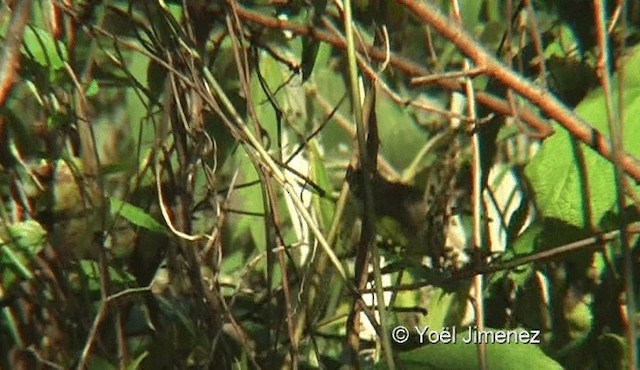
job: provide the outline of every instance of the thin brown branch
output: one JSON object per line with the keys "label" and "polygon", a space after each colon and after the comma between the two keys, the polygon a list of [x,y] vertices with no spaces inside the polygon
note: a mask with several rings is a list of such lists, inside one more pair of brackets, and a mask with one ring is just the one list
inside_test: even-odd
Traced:
{"label": "thin brown branch", "polygon": [[459,79],[463,77],[468,77],[472,78],[482,74],[484,71],[479,68],[472,68],[468,70],[448,72],[443,73],[429,74],[425,76],[413,77],[410,82],[414,85],[423,85],[432,84],[436,81],[442,79]]}
{"label": "thin brown branch", "polygon": [[[618,91],[619,95],[618,113],[614,111],[612,84],[609,68],[609,48],[606,31],[605,10],[604,0],[594,0],[593,4],[594,10],[594,18],[596,26],[597,44],[600,50],[599,57],[597,65],[602,89],[604,93],[609,132],[612,139],[613,160],[618,212],[620,213],[620,221],[622,225],[626,224],[625,210],[626,206],[626,197],[623,190],[624,178],[620,163],[624,148],[622,136],[624,109],[623,99],[624,93],[622,89]],[[625,227],[620,227],[620,239],[623,252],[623,265],[627,321],[625,331],[627,342],[627,363],[630,368],[637,368],[636,323],[633,318],[636,312],[635,298],[637,293],[634,287],[634,263],[629,239]],[[620,72],[620,82],[619,86],[623,86],[624,68]]]}
{"label": "thin brown branch", "polygon": [[[540,252],[515,258],[507,262],[501,264],[489,266],[482,266],[469,270],[465,270],[453,273],[452,279],[457,280],[469,278],[479,274],[487,274],[505,270],[510,270],[523,265],[536,262],[542,262],[557,258],[563,255],[580,250],[596,247],[600,247],[607,242],[614,240],[620,236],[620,230],[615,230],[610,232],[605,233],[553,248]],[[640,223],[636,222],[628,225],[625,229],[626,234],[636,234],[640,233]]]}
{"label": "thin brown branch", "polygon": [[538,27],[538,23],[534,9],[531,0],[525,0],[525,5],[528,13],[528,17],[531,30],[531,36],[533,45],[536,53],[537,63],[536,63],[539,67],[539,80],[543,87],[547,86],[546,78],[547,72],[541,35]]}
{"label": "thin brown branch", "polygon": [[[482,181],[481,162],[480,158],[482,149],[480,146],[479,133],[477,132],[473,135],[472,144],[473,156],[472,183],[473,225],[473,243],[472,247],[480,256],[483,249],[483,238],[482,231],[483,229],[482,220],[484,212],[482,198]],[[473,279],[473,293],[471,301],[475,315],[474,316],[475,326],[480,330],[484,330],[484,316],[483,279],[482,275],[476,275]],[[467,99],[467,114],[472,118],[476,118],[475,92],[471,78],[465,78],[465,84]],[[487,352],[486,343],[480,342],[477,345],[477,356],[479,365],[482,370],[488,369],[487,360]],[[458,0],[453,0],[454,14],[458,23],[462,23]],[[465,58],[463,70],[470,71],[470,61]]]}

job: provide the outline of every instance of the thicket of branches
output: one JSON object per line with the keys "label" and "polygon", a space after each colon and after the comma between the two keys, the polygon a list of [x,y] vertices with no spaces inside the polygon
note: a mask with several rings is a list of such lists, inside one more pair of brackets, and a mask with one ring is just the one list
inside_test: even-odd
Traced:
{"label": "thicket of branches", "polygon": [[[594,0],[280,1],[4,0],[0,13],[0,342],[1,368],[339,368],[343,367],[499,369],[520,368],[633,368],[637,367],[638,185],[640,178],[640,95],[639,2]],[[468,329],[540,333],[539,342],[425,344],[425,328],[435,332],[464,335]]]}

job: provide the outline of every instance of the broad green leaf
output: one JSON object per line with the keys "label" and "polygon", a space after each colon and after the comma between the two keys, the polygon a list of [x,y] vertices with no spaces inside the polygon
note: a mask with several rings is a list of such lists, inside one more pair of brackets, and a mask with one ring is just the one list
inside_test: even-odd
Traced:
{"label": "broad green leaf", "polygon": [[[264,83],[268,89],[266,93],[257,72],[254,72],[251,81],[252,100],[256,114],[260,119],[260,124],[269,136],[271,147],[275,147],[278,137],[276,114],[272,105],[268,100],[273,98],[285,115],[290,115],[293,110],[298,110],[297,104],[291,104],[291,95],[288,90],[291,82],[287,81],[292,73],[284,70],[282,65],[267,53],[261,52],[259,55],[260,61],[259,65],[262,78]],[[305,96],[301,91],[299,95]]]}
{"label": "broad green leaf", "polygon": [[[345,80],[340,70],[341,66],[337,66],[333,63],[319,60],[315,68],[312,79],[316,83],[317,89],[317,94],[325,100],[329,104],[331,108],[337,107],[340,102],[344,102],[338,108],[337,112],[348,120],[351,116],[351,107],[346,98],[347,92],[345,85]],[[329,121],[322,130],[319,139],[319,143],[321,144],[324,157],[331,159],[344,155],[344,150],[350,150],[353,146],[353,137],[349,135],[346,129],[334,119]],[[327,115],[326,108],[322,107],[315,102],[316,99],[310,99],[314,104],[309,104],[316,122],[321,123],[325,121]],[[330,59],[330,49],[321,45],[318,59],[325,58]],[[355,129],[355,122],[352,127]]]}
{"label": "broad green leaf", "polygon": [[[534,225],[523,232],[508,248],[503,257],[505,261],[524,256],[533,253],[538,250],[544,230],[542,226],[538,225]],[[501,271],[491,276],[490,279],[491,284],[499,283],[500,280],[508,276],[511,281],[515,284],[515,287],[522,287],[527,281],[534,271],[530,263],[529,265],[523,266],[507,271]]]}
{"label": "broad green leaf", "polygon": [[[303,38],[303,44],[301,61],[302,69],[302,78],[305,82],[310,76],[314,68],[320,45],[320,41],[308,36]],[[313,0],[312,4],[307,15],[307,24],[311,27],[322,27],[322,18],[327,4],[327,0]]]}
{"label": "broad green leaf", "polygon": [[[583,228],[592,223],[598,224],[606,212],[614,208],[616,194],[613,165],[590,148],[573,140],[565,129],[556,126],[556,134],[544,142],[541,149],[524,171],[531,182],[539,209],[545,217],[555,218],[572,225]],[[625,123],[623,136],[625,149],[636,157],[640,156],[640,123],[637,119],[640,114],[640,81],[635,76],[626,80],[623,98],[624,118]],[[608,137],[607,119],[603,92],[599,88],[582,101],[576,109],[577,114],[586,119],[604,135]],[[627,76],[636,71],[640,62],[640,48],[636,48],[635,52],[626,62]],[[617,80],[611,91],[617,91]],[[593,219],[589,220],[589,211]]]}
{"label": "broad green leaf", "polygon": [[[404,369],[437,369],[459,370],[480,369],[477,357],[477,347],[474,343],[467,344],[462,341],[469,337],[466,330],[464,333],[458,333],[456,343],[439,343],[426,345],[414,350],[399,354],[400,363]],[[493,343],[487,343],[487,356],[488,368],[494,370],[509,370],[525,367],[533,369],[563,369],[560,365],[549,357],[536,345],[512,342],[503,344]]]}
{"label": "broad green leaf", "polygon": [[133,224],[158,233],[165,233],[166,231],[165,227],[142,209],[131,204],[114,198],[110,198],[110,211],[113,216],[118,215],[123,217]]}
{"label": "broad green leaf", "polygon": [[43,67],[49,67],[56,71],[64,67],[64,62],[67,58],[66,52],[66,48],[62,43],[58,42],[45,30],[32,26],[25,29],[24,38],[24,44],[23,49],[27,52],[32,55],[34,60]]}
{"label": "broad green leaf", "polygon": [[479,16],[481,12],[484,5],[482,1],[472,0],[463,0],[460,5],[461,5],[461,14],[464,24],[465,28],[469,30],[475,34],[476,29],[479,25]]}
{"label": "broad green leaf", "polygon": [[331,59],[332,47],[329,45],[325,43],[321,43],[319,47],[319,50],[316,56],[316,58],[315,62],[316,68],[319,67],[323,67],[323,68],[328,65]]}
{"label": "broad green leaf", "polygon": [[625,83],[625,87],[632,88],[640,88],[640,45],[639,45],[627,51],[626,55],[621,60],[623,64],[624,72]]}
{"label": "broad green leaf", "polygon": [[418,126],[410,115],[408,111],[400,107],[383,94],[380,94],[377,100],[376,109],[380,140],[380,151],[387,160],[395,167],[399,169],[407,168],[412,162],[415,156],[425,144],[428,140],[428,135]]}
{"label": "broad green leaf", "polygon": [[230,253],[225,255],[224,263],[221,268],[221,272],[226,275],[230,278],[235,278],[235,275],[242,273],[246,263],[247,258],[241,250],[235,250]]}
{"label": "broad green leaf", "polygon": [[85,94],[87,97],[91,97],[97,95],[99,91],[99,86],[96,80],[94,79],[92,79],[86,89]]}
{"label": "broad green leaf", "polygon": [[459,324],[466,312],[467,306],[467,298],[468,286],[464,284],[458,288],[457,292],[448,292],[441,288],[435,288],[429,295],[427,307],[428,314],[422,323],[432,328],[440,328]]}
{"label": "broad green leaf", "polygon": [[535,252],[537,249],[537,244],[542,236],[543,228],[539,225],[535,225],[528,228],[520,235],[509,249],[509,257],[526,255]]}
{"label": "broad green leaf", "polygon": [[[126,115],[131,123],[131,133],[141,133],[140,142],[140,153],[144,153],[151,148],[156,139],[156,132],[153,125],[148,124],[148,114],[147,104],[154,103],[153,99],[149,97],[151,101],[146,101],[145,97],[141,96],[141,91],[137,91],[136,85],[148,87],[151,95],[156,94],[161,94],[163,90],[162,80],[157,87],[148,79],[147,72],[149,68],[150,59],[141,54],[136,54],[128,65],[127,78],[138,80],[136,81],[129,81],[128,87],[125,91],[126,97]],[[118,78],[118,72],[110,71],[109,75],[105,76],[107,80]]]}
{"label": "broad green leaf", "polygon": [[[260,77],[255,70],[251,80],[251,97],[255,112],[260,121],[261,127],[268,136],[269,149],[274,150],[281,142],[286,144],[286,139],[281,131],[285,127],[284,122],[295,125],[306,122],[306,108],[304,98],[304,93],[298,81],[289,81],[293,73],[267,53],[261,52],[259,56],[259,67]],[[248,230],[258,251],[262,251],[266,248],[264,219],[254,215],[248,216],[238,216],[239,220],[231,238],[236,239]],[[261,186],[257,184],[253,186],[237,189],[235,195],[238,203],[233,206],[244,211],[259,214],[265,213]],[[260,179],[250,158],[243,151],[237,151],[236,158],[240,172],[240,178],[243,183]],[[283,121],[278,123],[278,117],[272,104],[276,103],[283,114]],[[288,235],[294,235],[285,233],[284,237],[286,242]],[[267,141],[263,138],[262,142],[266,145]],[[283,127],[278,127],[281,122]],[[281,51],[287,53],[286,49]]]}

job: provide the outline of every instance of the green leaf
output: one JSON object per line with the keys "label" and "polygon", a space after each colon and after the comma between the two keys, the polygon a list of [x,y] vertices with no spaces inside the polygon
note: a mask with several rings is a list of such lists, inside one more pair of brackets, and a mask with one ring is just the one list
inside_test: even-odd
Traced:
{"label": "green leaf", "polygon": [[110,198],[110,213],[115,216],[118,215],[123,217],[133,224],[158,233],[165,233],[166,231],[165,227],[157,221],[150,215],[140,208],[123,201],[114,198]]}
{"label": "green leaf", "polygon": [[[22,222],[10,225],[7,225],[7,230],[10,235],[8,238],[0,234],[0,244],[8,243],[11,246],[29,254],[34,255],[40,252],[44,246],[47,232],[37,221],[31,220],[27,220]],[[4,241],[6,238],[7,242]]]}
{"label": "green leaf", "polygon": [[481,12],[484,5],[482,1],[472,0],[463,0],[460,5],[461,10],[461,14],[465,27],[475,34],[476,29],[479,25],[479,17]]}
{"label": "green leaf", "polygon": [[139,355],[129,364],[127,368],[130,370],[135,370],[141,368],[142,361],[149,355],[149,351],[145,351]]}
{"label": "green leaf", "polygon": [[[46,238],[46,232],[42,226],[37,222],[33,220],[29,220],[19,223],[7,225],[6,228],[0,228],[0,287],[7,291],[19,278],[28,279],[32,279],[33,275],[29,267],[29,263],[32,257],[41,251],[45,244]],[[8,234],[4,234],[5,229]]]}
{"label": "green leaf", "polygon": [[457,287],[457,291],[449,292],[441,288],[435,288],[429,293],[429,297],[427,307],[428,314],[423,322],[421,323],[435,329],[455,325],[459,325],[466,312],[468,295],[468,284],[462,284]]}
{"label": "green leaf", "polygon": [[638,45],[625,52],[626,56],[621,59],[624,70],[625,86],[627,88],[640,88],[640,45]]}
{"label": "green leaf", "polygon": [[[100,267],[97,261],[86,259],[80,260],[80,268],[87,279],[89,284],[88,286],[91,291],[99,291],[101,284]],[[136,278],[132,275],[124,271],[119,271],[113,267],[109,266],[108,269],[110,281],[121,287],[126,287],[136,283]]]}
{"label": "green leaf", "polygon": [[[328,194],[331,192],[332,186],[325,165],[324,159],[320,153],[320,151],[315,142],[310,145],[311,150],[309,151],[311,167],[312,178],[315,183]],[[335,204],[327,198],[314,193],[313,196],[315,208],[320,215],[320,226],[324,229],[330,227],[335,211]]]}
{"label": "green leaf", "polygon": [[[251,214],[241,214],[235,215],[232,219],[234,223],[231,238],[232,245],[236,245],[248,232],[255,246],[256,250],[263,251],[266,249],[265,230],[265,224],[263,220],[259,215],[265,213],[262,190],[260,184],[253,185],[236,189],[230,201],[231,207]],[[241,151],[237,151],[234,155],[234,163],[239,172],[239,178],[242,183],[247,183],[255,181],[259,179],[258,175],[253,164],[245,153]]]}
{"label": "green leaf", "polygon": [[[468,331],[457,334],[457,339],[455,343],[442,343],[430,344],[411,351],[399,354],[400,362],[404,369],[443,369],[456,370],[480,369],[477,357],[477,347],[474,343],[467,344],[462,341],[468,337]],[[503,344],[493,343],[487,343],[487,360],[489,369],[495,370],[521,368],[525,366],[532,369],[563,369],[560,365],[549,357],[536,345],[512,342]],[[496,333],[498,331],[487,329]]]}
{"label": "green leaf", "polygon": [[376,112],[379,131],[380,143],[380,150],[384,157],[396,168],[407,168],[413,161],[415,156],[425,144],[428,140],[428,136],[416,123],[407,110],[400,107],[381,93],[376,102]]}
{"label": "green leaf", "polygon": [[100,356],[94,355],[90,358],[89,364],[87,368],[93,370],[113,370],[117,369],[117,367],[109,362],[108,360]]}
{"label": "green leaf", "polygon": [[538,249],[537,246],[543,231],[543,227],[540,225],[535,225],[528,228],[520,235],[509,249],[513,253],[509,253],[510,256],[520,256],[530,254],[534,252]]}
{"label": "green leaf", "polygon": [[[613,165],[590,148],[573,140],[567,131],[556,125],[556,134],[545,141],[539,152],[526,168],[525,172],[531,183],[535,193],[538,207],[544,216],[558,219],[569,224],[583,228],[593,223],[598,224],[605,214],[614,208],[616,194]],[[640,114],[640,80],[633,78],[626,80],[623,96],[624,118],[625,122],[623,136],[625,149],[636,157],[640,156],[640,146],[636,145],[640,140],[640,123],[637,119]],[[607,119],[603,92],[599,88],[582,101],[576,109],[577,113],[588,120],[593,126],[606,136],[608,131]],[[640,48],[636,48],[632,56],[626,62],[627,75],[640,65]],[[617,91],[617,81],[614,81],[612,91]],[[617,112],[617,106],[612,108]]]}
{"label": "green leaf", "polygon": [[23,278],[29,280],[33,278],[33,275],[27,265],[28,261],[19,254],[15,253],[9,248],[4,247],[0,249],[1,253],[0,258],[0,265],[2,288],[6,291],[19,278],[18,274]]}
{"label": "green leaf", "polygon": [[590,332],[593,322],[593,316],[590,305],[581,300],[569,311],[564,313],[569,327],[569,334],[571,338],[577,338],[586,337]]}
{"label": "green leaf", "polygon": [[[540,249],[541,239],[544,234],[544,230],[543,226],[537,224],[526,229],[509,247],[503,257],[506,261],[528,255]],[[502,279],[508,276],[517,288],[523,287],[534,271],[533,267],[531,264],[519,267],[511,270],[498,272],[490,277],[490,283],[493,284],[499,283]]]}
{"label": "green leaf", "polygon": [[92,79],[86,89],[85,94],[87,97],[91,97],[97,95],[99,91],[99,86],[95,79]]}
{"label": "green leaf", "polygon": [[28,220],[22,222],[5,226],[9,235],[3,234],[4,230],[0,229],[0,271],[2,271],[0,278],[1,288],[8,289],[19,278],[30,279],[34,277],[29,267],[29,263],[32,257],[41,251],[44,247],[46,239],[46,230],[37,222],[33,220]]}
{"label": "green leaf", "polygon": [[56,71],[64,67],[64,62],[67,58],[66,52],[66,48],[62,43],[58,42],[45,30],[32,26],[25,29],[24,38],[24,50],[32,55],[34,60],[43,67],[49,67]]}

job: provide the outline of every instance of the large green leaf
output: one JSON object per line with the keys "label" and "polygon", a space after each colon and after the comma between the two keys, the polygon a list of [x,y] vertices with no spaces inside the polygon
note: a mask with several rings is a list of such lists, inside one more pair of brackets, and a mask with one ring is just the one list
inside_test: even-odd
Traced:
{"label": "large green leaf", "polygon": [[[438,369],[459,370],[479,369],[477,354],[477,346],[473,343],[467,344],[462,341],[469,337],[466,331],[457,335],[456,343],[439,343],[426,345],[414,350],[399,354],[400,362],[404,369]],[[543,352],[537,345],[511,342],[512,343],[487,343],[487,356],[488,368],[493,370],[526,368],[537,369],[563,369],[559,364],[547,356]]]}
{"label": "large green leaf", "polygon": [[[567,223],[581,228],[593,223],[599,223],[606,212],[612,210],[615,203],[616,196],[613,165],[590,148],[573,140],[567,131],[556,126],[556,134],[544,142],[540,151],[526,168],[525,172],[531,182],[539,209],[545,217],[556,218]],[[626,76],[622,101],[624,113],[624,126],[623,139],[625,149],[636,157],[640,155],[640,146],[636,145],[640,140],[640,123],[637,119],[640,114],[640,81],[637,77],[640,64],[640,48],[636,48],[625,64]],[[578,105],[576,113],[587,120],[604,135],[608,136],[607,116],[603,91],[600,89],[593,92]],[[614,80],[613,91],[617,91],[617,81]]]}

